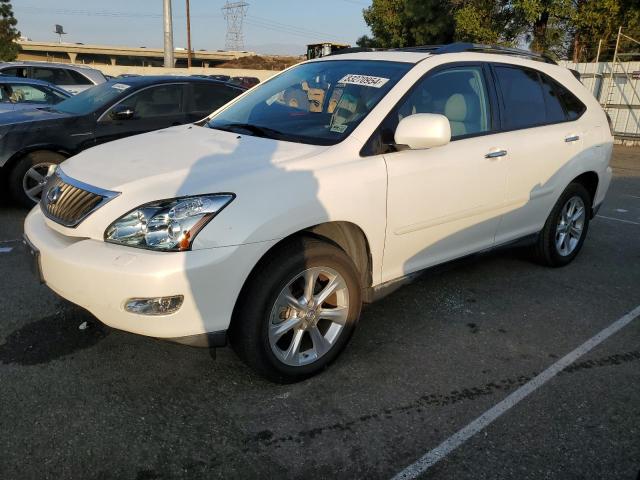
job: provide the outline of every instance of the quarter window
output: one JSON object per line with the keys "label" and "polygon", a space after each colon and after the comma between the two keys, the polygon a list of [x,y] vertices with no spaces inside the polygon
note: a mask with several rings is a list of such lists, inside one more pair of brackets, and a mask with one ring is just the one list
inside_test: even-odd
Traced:
{"label": "quarter window", "polygon": [[574,121],[581,116],[586,109],[586,106],[572,93],[564,87],[556,82],[554,82],[555,90],[566,111],[568,121]]}
{"label": "quarter window", "polygon": [[504,105],[503,124],[504,129],[511,130],[533,127],[545,124],[547,113],[542,86],[536,71],[504,66],[497,66],[495,70],[502,95]]}
{"label": "quarter window", "polygon": [[93,83],[86,77],[80,73],[73,70],[67,70],[68,74],[70,75],[73,80],[73,84],[76,85],[93,85]]}

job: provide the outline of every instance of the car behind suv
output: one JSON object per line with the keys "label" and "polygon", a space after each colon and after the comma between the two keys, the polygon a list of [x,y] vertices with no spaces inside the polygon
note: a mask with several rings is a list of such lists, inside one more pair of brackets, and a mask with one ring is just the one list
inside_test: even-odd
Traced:
{"label": "car behind suv", "polygon": [[54,84],[71,93],[76,94],[91,87],[105,82],[106,78],[100,71],[86,66],[71,64],[58,64],[46,62],[36,62],[20,61],[14,62],[0,63],[0,74],[11,76],[25,78],[30,78],[43,81]]}
{"label": "car behind suv", "polygon": [[[199,120],[245,91],[240,87],[222,82],[190,77],[162,76],[144,76],[113,80],[90,89],[50,107],[0,114],[0,172],[14,201],[30,207],[40,199],[45,177],[49,167],[85,149],[113,140]],[[108,160],[102,168],[110,168]]]}
{"label": "car behind suv", "polygon": [[205,123],[172,128],[96,147],[64,162],[49,178],[40,205],[26,217],[25,233],[45,283],[62,296],[82,306],[111,327],[189,344],[221,346],[228,340],[242,359],[262,374],[276,381],[296,381],[318,372],[336,358],[355,329],[362,306],[423,269],[477,252],[512,244],[529,245],[539,262],[556,267],[570,264],[584,244],[590,221],[602,202],[610,182],[609,160],[613,142],[604,111],[570,71],[527,52],[459,44],[449,46],[341,54],[302,63],[264,82],[212,114]]}

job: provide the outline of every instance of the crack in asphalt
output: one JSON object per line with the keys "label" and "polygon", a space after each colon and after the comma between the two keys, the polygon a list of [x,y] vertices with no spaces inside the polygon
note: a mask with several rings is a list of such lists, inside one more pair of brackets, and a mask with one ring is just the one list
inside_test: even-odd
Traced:
{"label": "crack in asphalt", "polygon": [[[332,432],[353,432],[353,427],[371,421],[381,419],[391,419],[394,415],[402,413],[406,414],[414,412],[420,413],[424,407],[443,407],[467,400],[471,400],[520,387],[536,376],[540,372],[534,372],[529,375],[522,375],[490,382],[482,386],[471,387],[452,391],[446,394],[426,394],[407,404],[395,407],[385,408],[374,413],[362,415],[357,418],[344,422],[340,422],[300,431],[294,434],[276,437],[271,430],[263,430],[245,440],[245,445],[272,446],[278,447],[288,443],[301,443],[308,439],[313,439],[322,434]],[[614,354],[602,358],[573,363],[557,375],[561,376],[589,369],[602,367],[619,365],[640,360],[640,350]],[[251,448],[245,447],[244,452],[249,452]]]}

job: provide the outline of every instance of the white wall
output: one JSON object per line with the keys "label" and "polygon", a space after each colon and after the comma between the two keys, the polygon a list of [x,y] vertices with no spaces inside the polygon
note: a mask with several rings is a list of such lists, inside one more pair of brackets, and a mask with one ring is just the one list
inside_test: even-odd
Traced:
{"label": "white wall", "polygon": [[258,78],[263,81],[278,73],[278,71],[243,69],[211,68],[198,67],[189,69],[182,68],[147,67],[112,65],[91,65],[92,68],[97,68],[106,75],[117,76],[123,74],[156,75],[186,75],[201,74],[214,75],[219,74],[233,76],[249,76]]}

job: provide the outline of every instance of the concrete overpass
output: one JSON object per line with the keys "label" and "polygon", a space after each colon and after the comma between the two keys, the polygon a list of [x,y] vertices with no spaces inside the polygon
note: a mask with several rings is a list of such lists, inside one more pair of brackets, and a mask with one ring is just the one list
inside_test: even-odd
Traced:
{"label": "concrete overpass", "polygon": [[[17,60],[29,60],[71,63],[78,63],[94,65],[151,66],[162,66],[164,54],[162,49],[139,47],[127,47],[96,45],[90,45],[71,43],[40,42],[23,40],[19,40],[20,52]],[[256,55],[254,52],[240,51],[211,51],[200,50],[192,52],[192,64],[196,67],[213,67],[221,63],[246,56]],[[174,53],[176,67],[187,67],[187,50],[177,49]]]}

